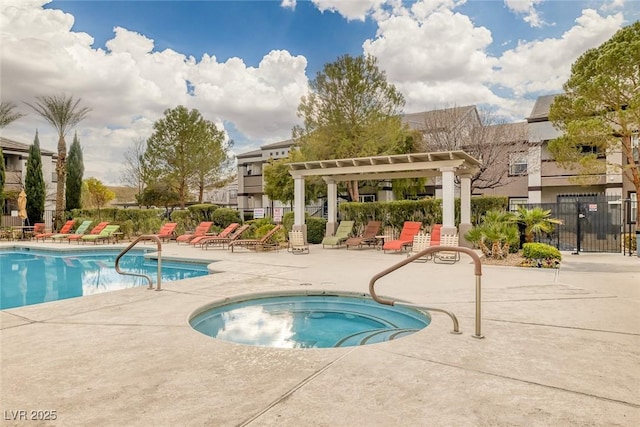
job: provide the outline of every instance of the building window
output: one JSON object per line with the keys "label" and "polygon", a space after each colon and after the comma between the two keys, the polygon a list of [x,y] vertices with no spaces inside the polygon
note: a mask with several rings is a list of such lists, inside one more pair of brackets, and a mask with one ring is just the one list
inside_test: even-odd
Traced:
{"label": "building window", "polygon": [[524,197],[526,198],[512,197],[514,198],[509,198],[509,211],[516,212],[520,206],[527,205],[528,203],[528,198]]}
{"label": "building window", "polygon": [[359,197],[359,201],[362,202],[375,202],[376,198],[376,196],[372,194],[368,195],[360,195]]}
{"label": "building window", "polygon": [[631,223],[635,223],[637,216],[638,203],[637,194],[636,192],[632,192],[629,194],[630,202],[630,215],[629,222]]}
{"label": "building window", "polygon": [[633,155],[635,162],[640,162],[640,135],[637,130],[631,137],[631,144]]}
{"label": "building window", "polygon": [[517,153],[515,154],[510,154],[509,163],[509,175],[512,176],[526,175],[527,171],[527,158],[526,154]]}

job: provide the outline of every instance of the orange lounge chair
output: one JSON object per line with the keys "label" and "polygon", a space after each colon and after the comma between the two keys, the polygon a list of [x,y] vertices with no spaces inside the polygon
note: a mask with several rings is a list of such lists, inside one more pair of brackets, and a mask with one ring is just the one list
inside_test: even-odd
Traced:
{"label": "orange lounge chair", "polygon": [[172,239],[176,235],[175,230],[177,226],[177,223],[173,222],[169,222],[162,225],[158,233],[154,234],[155,236],[159,238],[163,241]]}
{"label": "orange lounge chair", "polygon": [[215,246],[220,245],[224,249],[225,245],[229,245],[233,241],[238,240],[240,236],[250,228],[249,224],[245,224],[236,229],[234,233],[227,237],[213,236],[208,236],[200,241],[201,248],[208,249],[209,246]]}
{"label": "orange lounge chair", "polygon": [[379,221],[369,221],[366,226],[362,236],[357,237],[353,237],[346,240],[345,244],[347,249],[351,246],[357,246],[361,249],[363,245],[371,246],[376,244],[377,240],[375,236],[379,235],[382,223]]}
{"label": "orange lounge chair", "polygon": [[400,235],[398,239],[394,240],[386,241],[383,246],[383,250],[386,252],[388,250],[397,250],[395,251],[403,250],[406,246],[410,246],[412,244],[414,236],[419,233],[422,223],[420,222],[405,221]]}
{"label": "orange lounge chair", "polygon": [[56,234],[65,234],[69,233],[72,229],[75,223],[75,221],[74,220],[70,220],[65,223],[57,233],[55,232],[50,232],[35,234],[34,238],[37,242],[40,238],[44,243],[45,239],[46,239],[51,237]]}
{"label": "orange lounge chair", "polygon": [[431,233],[431,241],[430,245],[433,246],[439,246],[441,241],[441,232],[442,224],[435,224],[432,226]]}
{"label": "orange lounge chair", "polygon": [[233,241],[229,243],[229,247],[231,247],[232,252],[234,252],[234,248],[239,247],[262,249],[266,247],[273,247],[278,248],[277,243],[270,242],[271,238],[283,227],[281,225],[277,225],[267,233],[260,239],[242,239]]}
{"label": "orange lounge chair", "polygon": [[[96,235],[100,234],[105,227],[109,225],[109,222],[100,222],[99,224],[94,227],[93,228],[90,233],[87,233],[90,235]],[[71,243],[71,241],[76,241],[79,243],[83,236],[86,236],[87,234],[71,234],[65,238]]]}
{"label": "orange lounge chair", "polygon": [[209,230],[213,224],[213,222],[201,222],[196,228],[193,233],[187,233],[176,237],[176,241],[178,244],[182,242],[188,243],[189,242],[196,237],[200,236],[204,236]]}
{"label": "orange lounge chair", "polygon": [[231,223],[222,231],[214,236],[206,235],[198,236],[192,239],[189,243],[193,245],[201,244],[202,241],[210,237],[228,238],[234,230],[235,231],[239,226],[239,223]]}

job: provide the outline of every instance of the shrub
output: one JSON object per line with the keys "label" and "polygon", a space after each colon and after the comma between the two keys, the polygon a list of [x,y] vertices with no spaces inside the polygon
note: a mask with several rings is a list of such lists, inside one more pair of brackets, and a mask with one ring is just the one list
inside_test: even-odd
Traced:
{"label": "shrub", "polygon": [[193,220],[198,223],[205,221],[213,221],[213,215],[218,208],[218,205],[208,204],[197,204],[188,207],[188,210]]}
{"label": "shrub", "polygon": [[623,245],[624,243],[624,248],[631,253],[636,251],[637,241],[636,237],[634,233],[630,233],[632,234],[626,234],[625,233]]}
{"label": "shrub", "polygon": [[310,217],[306,219],[307,231],[307,238],[308,242],[314,244],[321,243],[325,235],[326,231],[326,225],[327,221],[323,218],[314,217]]}
{"label": "shrub", "polygon": [[496,210],[487,212],[479,225],[477,225],[467,232],[464,237],[478,247],[487,258],[502,259],[506,257],[508,253],[517,251],[519,243],[519,238],[518,229],[514,222],[515,218],[513,214],[502,210]]}
{"label": "shrub", "polygon": [[543,243],[524,243],[522,252],[523,256],[526,260],[523,264],[523,266],[528,266],[550,268],[557,268],[562,258],[562,257],[558,249],[550,245]]}
{"label": "shrub", "polygon": [[213,213],[211,219],[215,225],[225,229],[229,224],[234,223],[240,223],[242,222],[238,211],[234,209],[228,208],[217,208]]}
{"label": "shrub", "polygon": [[288,212],[283,215],[282,224],[285,229],[287,233],[291,231],[295,221],[295,216],[294,212]]}

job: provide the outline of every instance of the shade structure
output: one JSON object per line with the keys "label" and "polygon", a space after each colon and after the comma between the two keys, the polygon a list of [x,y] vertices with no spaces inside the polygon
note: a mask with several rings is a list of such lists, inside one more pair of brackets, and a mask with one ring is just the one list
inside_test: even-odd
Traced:
{"label": "shade structure", "polygon": [[26,208],[27,202],[27,198],[26,194],[24,190],[22,190],[19,195],[17,200],[18,208],[18,215],[23,221],[27,216]]}

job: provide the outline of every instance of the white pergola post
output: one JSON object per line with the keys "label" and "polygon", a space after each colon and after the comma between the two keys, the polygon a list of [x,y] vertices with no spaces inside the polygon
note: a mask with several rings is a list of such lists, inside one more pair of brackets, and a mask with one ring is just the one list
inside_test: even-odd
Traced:
{"label": "white pergola post", "polygon": [[455,225],[455,168],[452,167],[440,168],[442,175],[442,203],[443,215],[442,234],[457,234],[457,229]]}
{"label": "white pergola post", "polygon": [[300,176],[294,176],[294,223],[293,230],[301,230],[304,232],[305,240],[306,241],[305,209],[305,182],[304,177]]}
{"label": "white pergola post", "polygon": [[471,217],[471,174],[462,174],[460,177],[461,187],[460,191],[461,205],[461,221],[459,225],[459,244],[462,246],[472,248],[472,244],[464,238],[464,234],[472,228]]}
{"label": "white pergola post", "polygon": [[335,180],[328,178],[324,178],[327,185],[327,201],[328,215],[326,227],[326,235],[331,236],[334,234],[337,227],[337,184]]}

